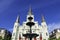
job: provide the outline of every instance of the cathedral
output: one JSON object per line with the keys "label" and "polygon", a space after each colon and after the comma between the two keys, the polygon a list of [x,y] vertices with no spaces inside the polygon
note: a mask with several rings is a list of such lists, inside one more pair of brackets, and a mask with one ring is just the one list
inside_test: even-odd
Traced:
{"label": "cathedral", "polygon": [[34,15],[32,13],[32,9],[30,7],[28,13],[25,23],[24,21],[22,25],[20,25],[20,20],[18,15],[16,21],[14,24],[12,35],[12,36],[11,40],[48,40],[49,36],[48,29],[46,22],[44,18],[44,16],[42,16],[42,18],[41,25],[39,25],[38,21],[35,21],[34,19]]}

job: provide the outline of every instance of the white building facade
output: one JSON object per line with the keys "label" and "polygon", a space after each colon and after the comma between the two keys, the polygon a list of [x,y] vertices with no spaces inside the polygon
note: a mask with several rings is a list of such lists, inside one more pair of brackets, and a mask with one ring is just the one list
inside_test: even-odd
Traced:
{"label": "white building facade", "polygon": [[5,29],[1,28],[0,29],[0,35],[2,38],[3,39],[4,39],[6,31]]}
{"label": "white building facade", "polygon": [[[0,37],[2,37],[2,39],[4,39],[10,38],[11,40],[11,32],[7,30],[4,28],[0,28]],[[1,40],[1,39],[0,39],[0,40]]]}
{"label": "white building facade", "polygon": [[30,28],[27,24],[26,26],[26,23],[30,22],[28,18],[31,17],[32,17],[31,23],[32,22],[35,24],[31,27],[31,34],[34,33],[39,35],[37,37],[33,37],[32,40],[48,40],[49,36],[47,25],[45,21],[43,15],[42,17],[42,21],[40,26],[37,21],[34,21],[34,15],[32,15],[32,12],[30,7],[28,14],[29,13],[27,16],[27,20],[25,22],[24,21],[22,25],[20,25],[19,16],[17,18],[16,22],[14,24],[12,36],[11,40],[30,40],[30,38],[22,36],[24,35],[22,34],[25,34],[30,33]]}
{"label": "white building facade", "polygon": [[50,34],[50,38],[54,38],[59,39],[60,37],[60,28],[56,28],[58,29],[54,29]]}

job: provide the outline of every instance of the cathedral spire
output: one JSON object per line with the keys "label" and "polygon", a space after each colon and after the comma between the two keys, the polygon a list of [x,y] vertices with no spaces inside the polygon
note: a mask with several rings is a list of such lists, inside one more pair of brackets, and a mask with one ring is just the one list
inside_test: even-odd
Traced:
{"label": "cathedral spire", "polygon": [[29,15],[32,15],[32,9],[30,5],[29,10]]}
{"label": "cathedral spire", "polygon": [[45,22],[44,16],[42,14],[42,22]]}
{"label": "cathedral spire", "polygon": [[18,14],[16,21],[17,23],[21,22],[18,20],[20,19]]}

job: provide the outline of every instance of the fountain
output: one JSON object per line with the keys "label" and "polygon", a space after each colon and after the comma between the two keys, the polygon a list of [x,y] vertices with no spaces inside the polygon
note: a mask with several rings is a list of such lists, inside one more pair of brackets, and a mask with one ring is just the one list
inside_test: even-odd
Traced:
{"label": "fountain", "polygon": [[36,24],[33,22],[31,22],[33,18],[31,16],[28,18],[29,20],[28,24],[27,22],[26,25],[30,27],[30,33],[23,34],[23,36],[30,39],[31,40],[33,39],[31,38],[34,38],[35,36],[35,38],[40,35],[36,34],[37,33],[32,33],[31,27]]}

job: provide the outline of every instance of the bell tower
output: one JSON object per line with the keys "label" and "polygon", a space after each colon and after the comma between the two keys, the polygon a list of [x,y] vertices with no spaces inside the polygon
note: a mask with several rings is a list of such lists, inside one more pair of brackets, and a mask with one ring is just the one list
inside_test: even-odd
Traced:
{"label": "bell tower", "polygon": [[19,26],[20,26],[19,22],[20,24],[19,17],[18,15],[16,21],[14,24],[14,26],[12,36],[12,40],[19,40],[19,36],[18,31],[19,33]]}
{"label": "bell tower", "polygon": [[42,23],[41,24],[43,32],[43,38],[45,38],[42,40],[46,40],[45,39],[48,40],[47,38],[49,37],[48,28],[45,20],[43,14],[42,17]]}

